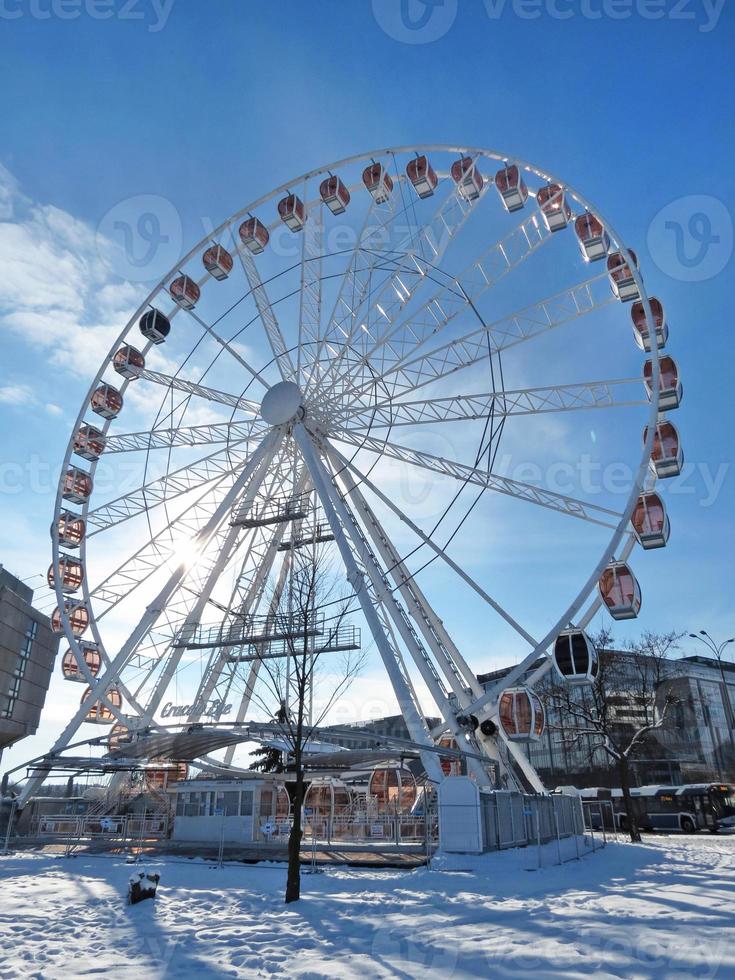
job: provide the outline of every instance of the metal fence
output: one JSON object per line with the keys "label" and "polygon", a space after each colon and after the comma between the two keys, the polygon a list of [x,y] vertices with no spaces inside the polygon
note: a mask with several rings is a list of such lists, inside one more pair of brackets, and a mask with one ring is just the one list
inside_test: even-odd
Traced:
{"label": "metal fence", "polygon": [[169,819],[167,814],[131,814],[125,815],[88,816],[48,815],[40,816],[31,826],[31,836],[48,837],[67,840],[96,839],[111,840],[164,839],[168,837],[169,827]]}
{"label": "metal fence", "polygon": [[354,841],[391,844],[412,843],[423,843],[428,838],[432,843],[438,839],[438,823],[435,808],[430,811],[428,821],[423,814],[355,811],[343,814],[330,815],[329,811],[316,808],[309,808],[304,817],[304,838],[314,839],[328,843]]}
{"label": "metal fence", "polygon": [[534,844],[543,844],[553,840],[583,834],[585,829],[580,800],[576,797],[558,795],[546,796],[534,796],[508,791],[480,794],[483,831],[484,850],[497,850]]}

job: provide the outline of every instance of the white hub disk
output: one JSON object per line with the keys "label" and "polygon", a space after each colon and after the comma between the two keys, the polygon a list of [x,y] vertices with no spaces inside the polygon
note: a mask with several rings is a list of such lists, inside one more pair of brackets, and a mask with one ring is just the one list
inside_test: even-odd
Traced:
{"label": "white hub disk", "polygon": [[294,383],[289,381],[282,381],[269,389],[265,395],[261,404],[261,416],[270,425],[278,425],[286,423],[303,411],[303,405],[301,393],[298,386]]}

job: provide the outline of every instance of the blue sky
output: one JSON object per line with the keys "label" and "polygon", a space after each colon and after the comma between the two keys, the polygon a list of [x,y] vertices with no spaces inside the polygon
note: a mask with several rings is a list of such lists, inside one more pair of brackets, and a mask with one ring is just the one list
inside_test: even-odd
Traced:
{"label": "blue sky", "polygon": [[[560,174],[608,214],[641,259],[649,291],[664,298],[686,394],[677,418],[691,472],[668,492],[673,529],[670,547],[649,561],[645,611],[635,628],[705,628],[724,636],[735,632],[732,604],[733,489],[731,288],[733,171],[732,60],[735,30],[733,7],[667,2],[507,3],[503,5],[464,0],[427,11],[427,32],[443,24],[441,36],[421,44],[422,35],[401,23],[401,4],[368,0],[174,2],[170,9],[111,0],[109,6],[42,0],[30,5],[7,0],[0,6],[3,142],[0,152],[0,239],[6,274],[0,277],[2,472],[3,527],[0,560],[22,578],[46,568],[54,466],[58,467],[81,399],[112,330],[144,295],[145,282],[110,276],[95,250],[95,235],[114,206],[143,194],[170,200],[181,224],[172,244],[190,245],[236,208],[300,172],[373,147],[442,142],[500,149]],[[411,0],[405,10],[419,23],[424,4]]]}

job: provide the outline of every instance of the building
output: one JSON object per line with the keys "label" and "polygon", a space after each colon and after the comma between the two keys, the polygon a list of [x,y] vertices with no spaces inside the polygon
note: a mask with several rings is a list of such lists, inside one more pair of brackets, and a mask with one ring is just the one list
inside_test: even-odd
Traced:
{"label": "building", "polygon": [[21,739],[36,732],[46,697],[59,645],[59,638],[51,631],[49,619],[33,607],[33,591],[0,565],[0,758],[4,749]]}
{"label": "building", "polygon": [[[632,776],[637,784],[663,783],[673,785],[696,782],[722,781],[735,782],[735,665],[703,656],[687,656],[666,662],[668,677],[658,688],[651,702],[659,712],[669,691],[675,698],[662,727],[647,736],[631,759]],[[546,703],[547,725],[541,741],[523,746],[548,790],[565,784],[581,788],[595,786],[617,786],[618,779],[614,761],[597,745],[593,736],[584,736],[573,741],[564,735],[574,730],[573,720]],[[630,684],[621,682],[621,695],[609,699],[616,723],[632,732],[644,723],[645,699],[634,696]],[[486,690],[508,673],[508,668],[478,677]],[[535,689],[543,699],[556,679],[551,671]],[[614,666],[618,651],[600,651],[600,656]],[[646,657],[640,654],[636,659],[645,673]],[[528,670],[529,676],[541,661]]]}
{"label": "building", "polygon": [[[402,714],[380,718],[357,722],[324,726],[321,730],[325,732],[355,729],[365,733],[368,737],[363,740],[348,738],[333,737],[329,740],[348,749],[361,750],[375,749],[376,740],[382,737],[412,740],[406,724]],[[432,717],[425,719],[428,728],[432,729],[440,723],[441,719]]]}

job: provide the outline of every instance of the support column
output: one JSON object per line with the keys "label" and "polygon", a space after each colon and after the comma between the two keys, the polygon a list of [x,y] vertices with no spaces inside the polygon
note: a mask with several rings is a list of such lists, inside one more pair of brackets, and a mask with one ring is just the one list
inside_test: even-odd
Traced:
{"label": "support column", "polygon": [[[358,567],[353,546],[364,565],[372,561],[371,557],[360,541],[352,541],[352,546],[345,536],[343,526],[349,526],[350,518],[343,502],[333,487],[330,477],[316,453],[311,437],[302,424],[298,423],[294,428],[294,435],[310,473],[347,571],[347,579],[355,591],[368,624],[382,658],[412,739],[415,743],[433,746],[419,707],[413,700],[409,687],[400,669],[395,653],[382,626],[368,589],[365,577]],[[441,782],[443,775],[438,757],[434,752],[421,752],[421,760],[430,779],[437,783]]]}

